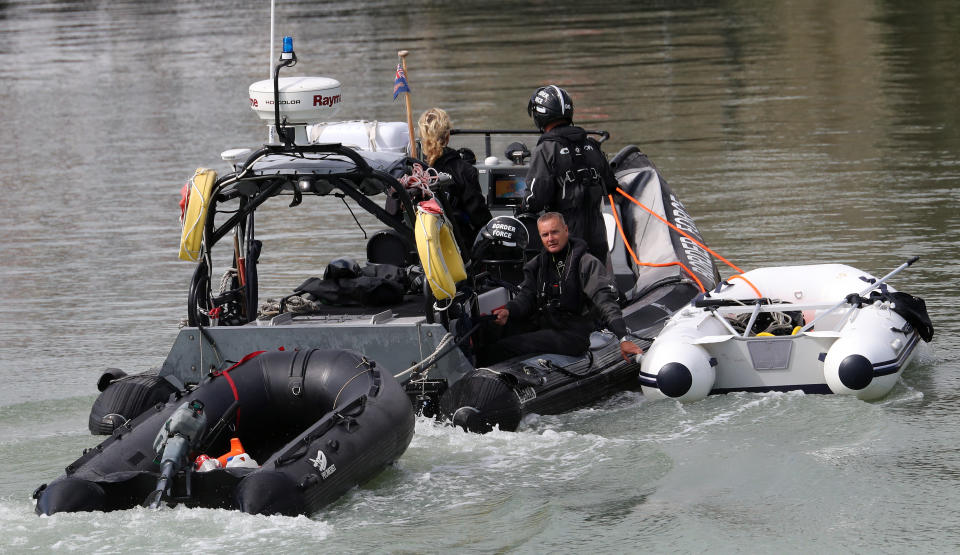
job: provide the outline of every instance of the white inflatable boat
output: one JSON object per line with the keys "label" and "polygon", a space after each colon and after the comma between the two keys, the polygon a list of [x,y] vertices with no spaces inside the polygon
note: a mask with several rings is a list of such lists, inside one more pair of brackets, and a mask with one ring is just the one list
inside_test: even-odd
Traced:
{"label": "white inflatable boat", "polygon": [[645,396],[649,398],[672,398],[685,402],[701,400],[710,394],[744,391],[750,392],[800,390],[810,393],[850,394],[869,401],[887,396],[914,355],[919,339],[931,340],[933,331],[923,300],[894,290],[885,281],[917,260],[916,256],[879,280],[865,272],[846,265],[832,264],[760,268],[724,281],[716,289],[695,299],[690,305],[674,314],[643,357],[639,379]]}

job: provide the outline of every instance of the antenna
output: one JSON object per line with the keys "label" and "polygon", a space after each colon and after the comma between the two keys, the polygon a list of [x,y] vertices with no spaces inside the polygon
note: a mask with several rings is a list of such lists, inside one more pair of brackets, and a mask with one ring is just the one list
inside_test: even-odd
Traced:
{"label": "antenna", "polygon": [[271,0],[270,25],[270,51],[268,63],[268,78],[272,78],[273,70],[274,51],[275,27],[275,0]]}
{"label": "antenna", "polygon": [[[283,40],[283,50],[280,57],[280,60],[274,68],[273,79],[273,100],[275,116],[275,130],[279,139],[288,147],[294,145],[294,133],[293,129],[285,130],[281,124],[280,113],[279,78],[279,73],[281,68],[296,65],[297,59],[293,49],[293,44],[292,37],[286,36]],[[286,122],[286,116],[283,121]]]}

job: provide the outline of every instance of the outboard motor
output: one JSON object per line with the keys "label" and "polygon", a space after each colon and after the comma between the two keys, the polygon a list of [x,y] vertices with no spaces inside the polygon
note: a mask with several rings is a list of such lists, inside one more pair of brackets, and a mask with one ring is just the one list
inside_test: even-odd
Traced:
{"label": "outboard motor", "polygon": [[169,494],[170,482],[173,475],[187,464],[187,457],[190,450],[198,444],[207,427],[207,419],[203,410],[204,406],[202,401],[196,399],[184,403],[168,418],[154,440],[154,450],[156,454],[156,459],[161,465],[161,472],[155,490],[144,500],[144,505],[152,509],[159,508],[164,496]]}
{"label": "outboard motor", "polygon": [[489,273],[492,277],[514,283],[520,283],[523,278],[522,267],[526,260],[524,255],[529,239],[527,230],[523,223],[516,218],[509,216],[497,216],[489,221],[481,230],[475,239],[471,254],[471,258],[479,264],[481,270]]}

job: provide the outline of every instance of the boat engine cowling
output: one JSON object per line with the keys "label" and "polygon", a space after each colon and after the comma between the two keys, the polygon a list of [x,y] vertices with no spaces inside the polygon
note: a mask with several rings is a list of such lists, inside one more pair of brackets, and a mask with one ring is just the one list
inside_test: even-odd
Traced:
{"label": "boat engine cowling", "polygon": [[109,435],[118,427],[138,416],[154,405],[167,401],[177,389],[171,381],[159,375],[153,370],[139,374],[129,375],[118,369],[108,369],[99,379],[97,386],[101,393],[92,405],[88,421],[89,431],[95,435]]}
{"label": "boat engine cowling", "polygon": [[484,368],[474,370],[463,377],[445,391],[440,400],[440,413],[455,425],[474,433],[487,433],[496,428],[507,431],[516,431],[523,417],[522,402],[513,384],[500,374]]}
{"label": "boat engine cowling", "polygon": [[653,399],[671,398],[684,402],[690,402],[702,400],[711,392],[716,379],[716,366],[707,351],[702,346],[672,341],[662,343],[656,342],[644,356],[641,365],[640,380],[644,396]]}

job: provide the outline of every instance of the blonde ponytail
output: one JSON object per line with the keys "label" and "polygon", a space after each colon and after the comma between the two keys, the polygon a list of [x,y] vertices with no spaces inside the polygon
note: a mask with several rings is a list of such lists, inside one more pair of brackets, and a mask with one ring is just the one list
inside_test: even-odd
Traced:
{"label": "blonde ponytail", "polygon": [[431,108],[424,112],[418,120],[418,128],[421,139],[423,153],[428,163],[432,165],[440,155],[449,141],[452,124],[447,112],[439,108]]}

